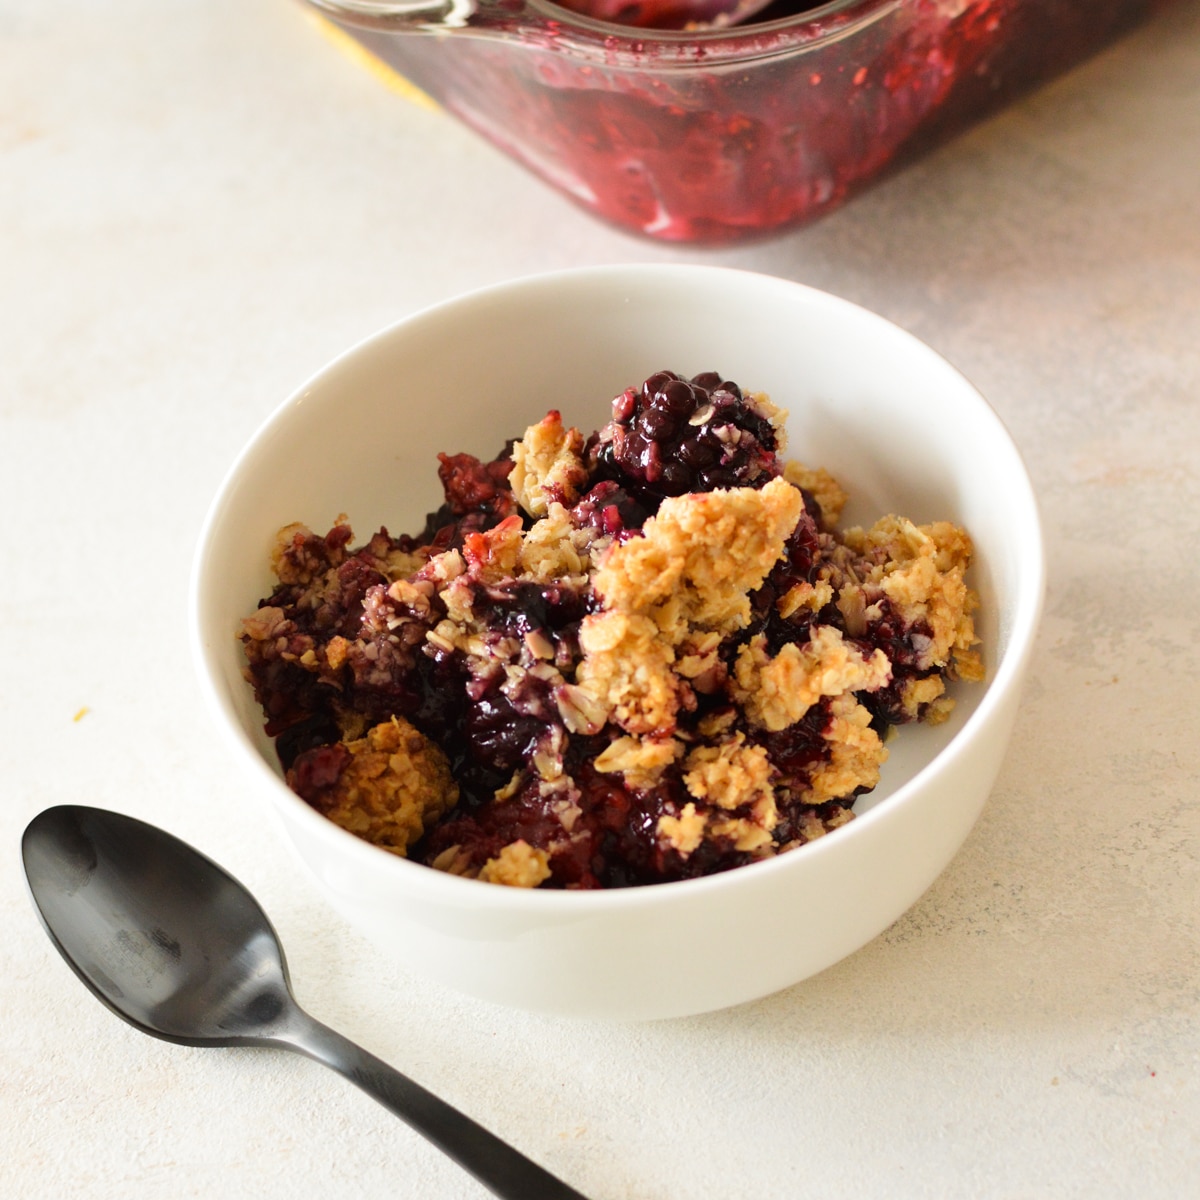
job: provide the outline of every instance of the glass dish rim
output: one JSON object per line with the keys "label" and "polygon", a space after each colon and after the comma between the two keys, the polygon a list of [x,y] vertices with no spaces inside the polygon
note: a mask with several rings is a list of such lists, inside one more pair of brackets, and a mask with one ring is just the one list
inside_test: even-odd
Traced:
{"label": "glass dish rim", "polygon": [[306,0],[328,17],[382,35],[404,36],[413,34],[488,37],[620,68],[676,70],[716,67],[798,55],[847,39],[896,12],[912,6],[912,0],[832,0],[794,15],[742,25],[690,30],[645,29],[599,20],[576,12],[550,0],[404,0],[391,5],[385,0]]}

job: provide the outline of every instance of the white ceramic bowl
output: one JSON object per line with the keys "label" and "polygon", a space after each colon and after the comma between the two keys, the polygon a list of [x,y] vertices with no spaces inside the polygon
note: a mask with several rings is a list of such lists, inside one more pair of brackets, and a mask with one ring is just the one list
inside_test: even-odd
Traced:
{"label": "white ceramic bowl", "polygon": [[[792,282],[713,267],[658,265],[573,270],[488,288],[407,318],[348,351],[300,388],[267,422],[233,466],[211,510],[196,556],[191,621],[201,683],[255,794],[272,805],[293,845],[332,906],[413,970],[478,997],[535,1010],[600,1017],[649,1018],[691,1014],[747,1001],[800,981],[858,949],[905,912],[945,867],[973,825],[997,774],[1009,738],[1043,597],[1043,553],[1035,500],[1019,454],[997,416],[968,381],[919,340],[854,305]],[[987,683],[960,686],[954,717],[941,727],[899,730],[879,788],[859,802],[859,818],[824,838],[773,860],[697,880],[605,892],[529,892],[453,877],[390,855],[337,828],[287,790],[243,670],[238,623],[272,587],[266,556],[277,528],[298,519],[323,532],[344,511],[361,539],[384,523],[394,532],[418,528],[441,499],[434,454],[441,450],[490,457],[553,406],[586,431],[605,422],[612,396],[664,366],[687,375],[713,369],[789,409],[789,454],[829,468],[852,493],[844,523],[869,522],[891,510],[920,521],[946,518],[964,524],[973,538]]]}

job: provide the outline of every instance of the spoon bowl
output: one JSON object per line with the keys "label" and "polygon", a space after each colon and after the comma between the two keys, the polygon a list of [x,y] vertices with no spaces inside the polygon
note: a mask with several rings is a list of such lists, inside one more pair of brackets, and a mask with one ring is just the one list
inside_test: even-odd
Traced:
{"label": "spoon bowl", "polygon": [[288,973],[282,950],[267,916],[251,895],[221,868],[180,841],[140,821],[95,810],[64,806],[45,811],[30,824],[23,841],[23,859],[30,888],[45,928],[72,969],[107,1007],[144,1033],[183,1045],[269,1044],[283,1033],[279,1018],[288,1006]]}
{"label": "spoon bowl", "polygon": [[284,952],[268,917],[251,894],[220,866],[167,832],[125,815],[82,806],[61,806],[44,811],[29,824],[22,839],[23,864],[34,904],[49,936],[78,977],[111,1010],[145,1034],[190,1046],[273,1046],[298,1052],[338,1071],[432,1141],[499,1196],[512,1200],[585,1200],[578,1193],[437,1097],[304,1012],[292,996]]}

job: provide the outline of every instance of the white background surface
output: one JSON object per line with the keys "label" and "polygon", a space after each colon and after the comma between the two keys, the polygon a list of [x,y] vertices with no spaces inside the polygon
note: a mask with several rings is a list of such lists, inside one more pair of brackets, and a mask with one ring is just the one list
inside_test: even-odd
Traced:
{"label": "white background surface", "polygon": [[[340,54],[285,0],[0,0],[0,657],[5,673],[0,725],[3,970],[0,974],[0,1153],[5,1194],[32,1197],[477,1197],[484,1191],[371,1101],[314,1063],[272,1052],[190,1050],[144,1039],[92,1001],[56,955],[34,919],[19,872],[18,836],[37,810],[62,801],[95,803],[141,815],[193,841],[253,887],[283,936],[302,1004],[434,1089],[598,1200],[859,1196],[1189,1196],[1200,1186],[1200,807],[1200,566],[1200,2],[1186,0],[1106,53],[810,228],[757,246],[712,252],[653,245],[600,226],[445,115],[409,105]],[[1051,567],[1047,612],[1017,736],[988,808],[960,856],[917,906],[880,939],[822,976],[752,1006],[684,1021],[630,1026],[552,1021],[463,1001],[378,960],[331,916],[278,844],[269,814],[247,803],[199,700],[186,645],[185,603],[190,556],[208,501],[237,450],[283,396],[342,348],[398,317],[469,288],[553,267],[632,261],[708,261],[768,271],[822,287],[877,310],[932,343],[985,391],[1024,450],[1043,505]]]}

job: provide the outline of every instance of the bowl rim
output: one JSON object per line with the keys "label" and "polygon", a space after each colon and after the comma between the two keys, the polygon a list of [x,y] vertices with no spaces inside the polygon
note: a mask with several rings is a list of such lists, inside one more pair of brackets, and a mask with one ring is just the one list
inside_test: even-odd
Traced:
{"label": "bowl rim", "polygon": [[[689,263],[630,263],[568,268],[529,274],[475,288],[416,310],[363,337],[315,371],[270,412],[228,467],[203,520],[193,553],[188,592],[188,632],[195,672],[211,716],[224,736],[271,790],[273,815],[300,821],[319,839],[332,839],[342,857],[374,871],[390,861],[399,877],[410,876],[410,890],[436,902],[467,906],[486,898],[490,911],[545,917],[584,916],[634,907],[669,907],[711,891],[748,886],[817,856],[847,852],[849,846],[968,752],[986,732],[993,713],[1019,685],[1032,652],[1045,598],[1046,576],[1044,538],[1034,488],[1020,451],[1000,416],[967,376],[922,339],[870,309],[806,283],[739,268]],[[465,305],[489,304],[509,294],[627,277],[631,289],[641,280],[702,275],[753,277],[757,284],[804,291],[813,300],[883,325],[943,363],[960,380],[1010,458],[1015,487],[1009,508],[1023,528],[1021,564],[1006,648],[974,710],[939,752],[887,797],[840,828],[787,853],[711,875],[629,888],[584,890],[509,888],[456,876],[410,861],[357,837],[320,815],[291,790],[252,744],[225,695],[220,674],[206,644],[206,589],[214,539],[234,485],[249,462],[312,391],[340,372],[347,361],[419,324],[438,321]]]}

